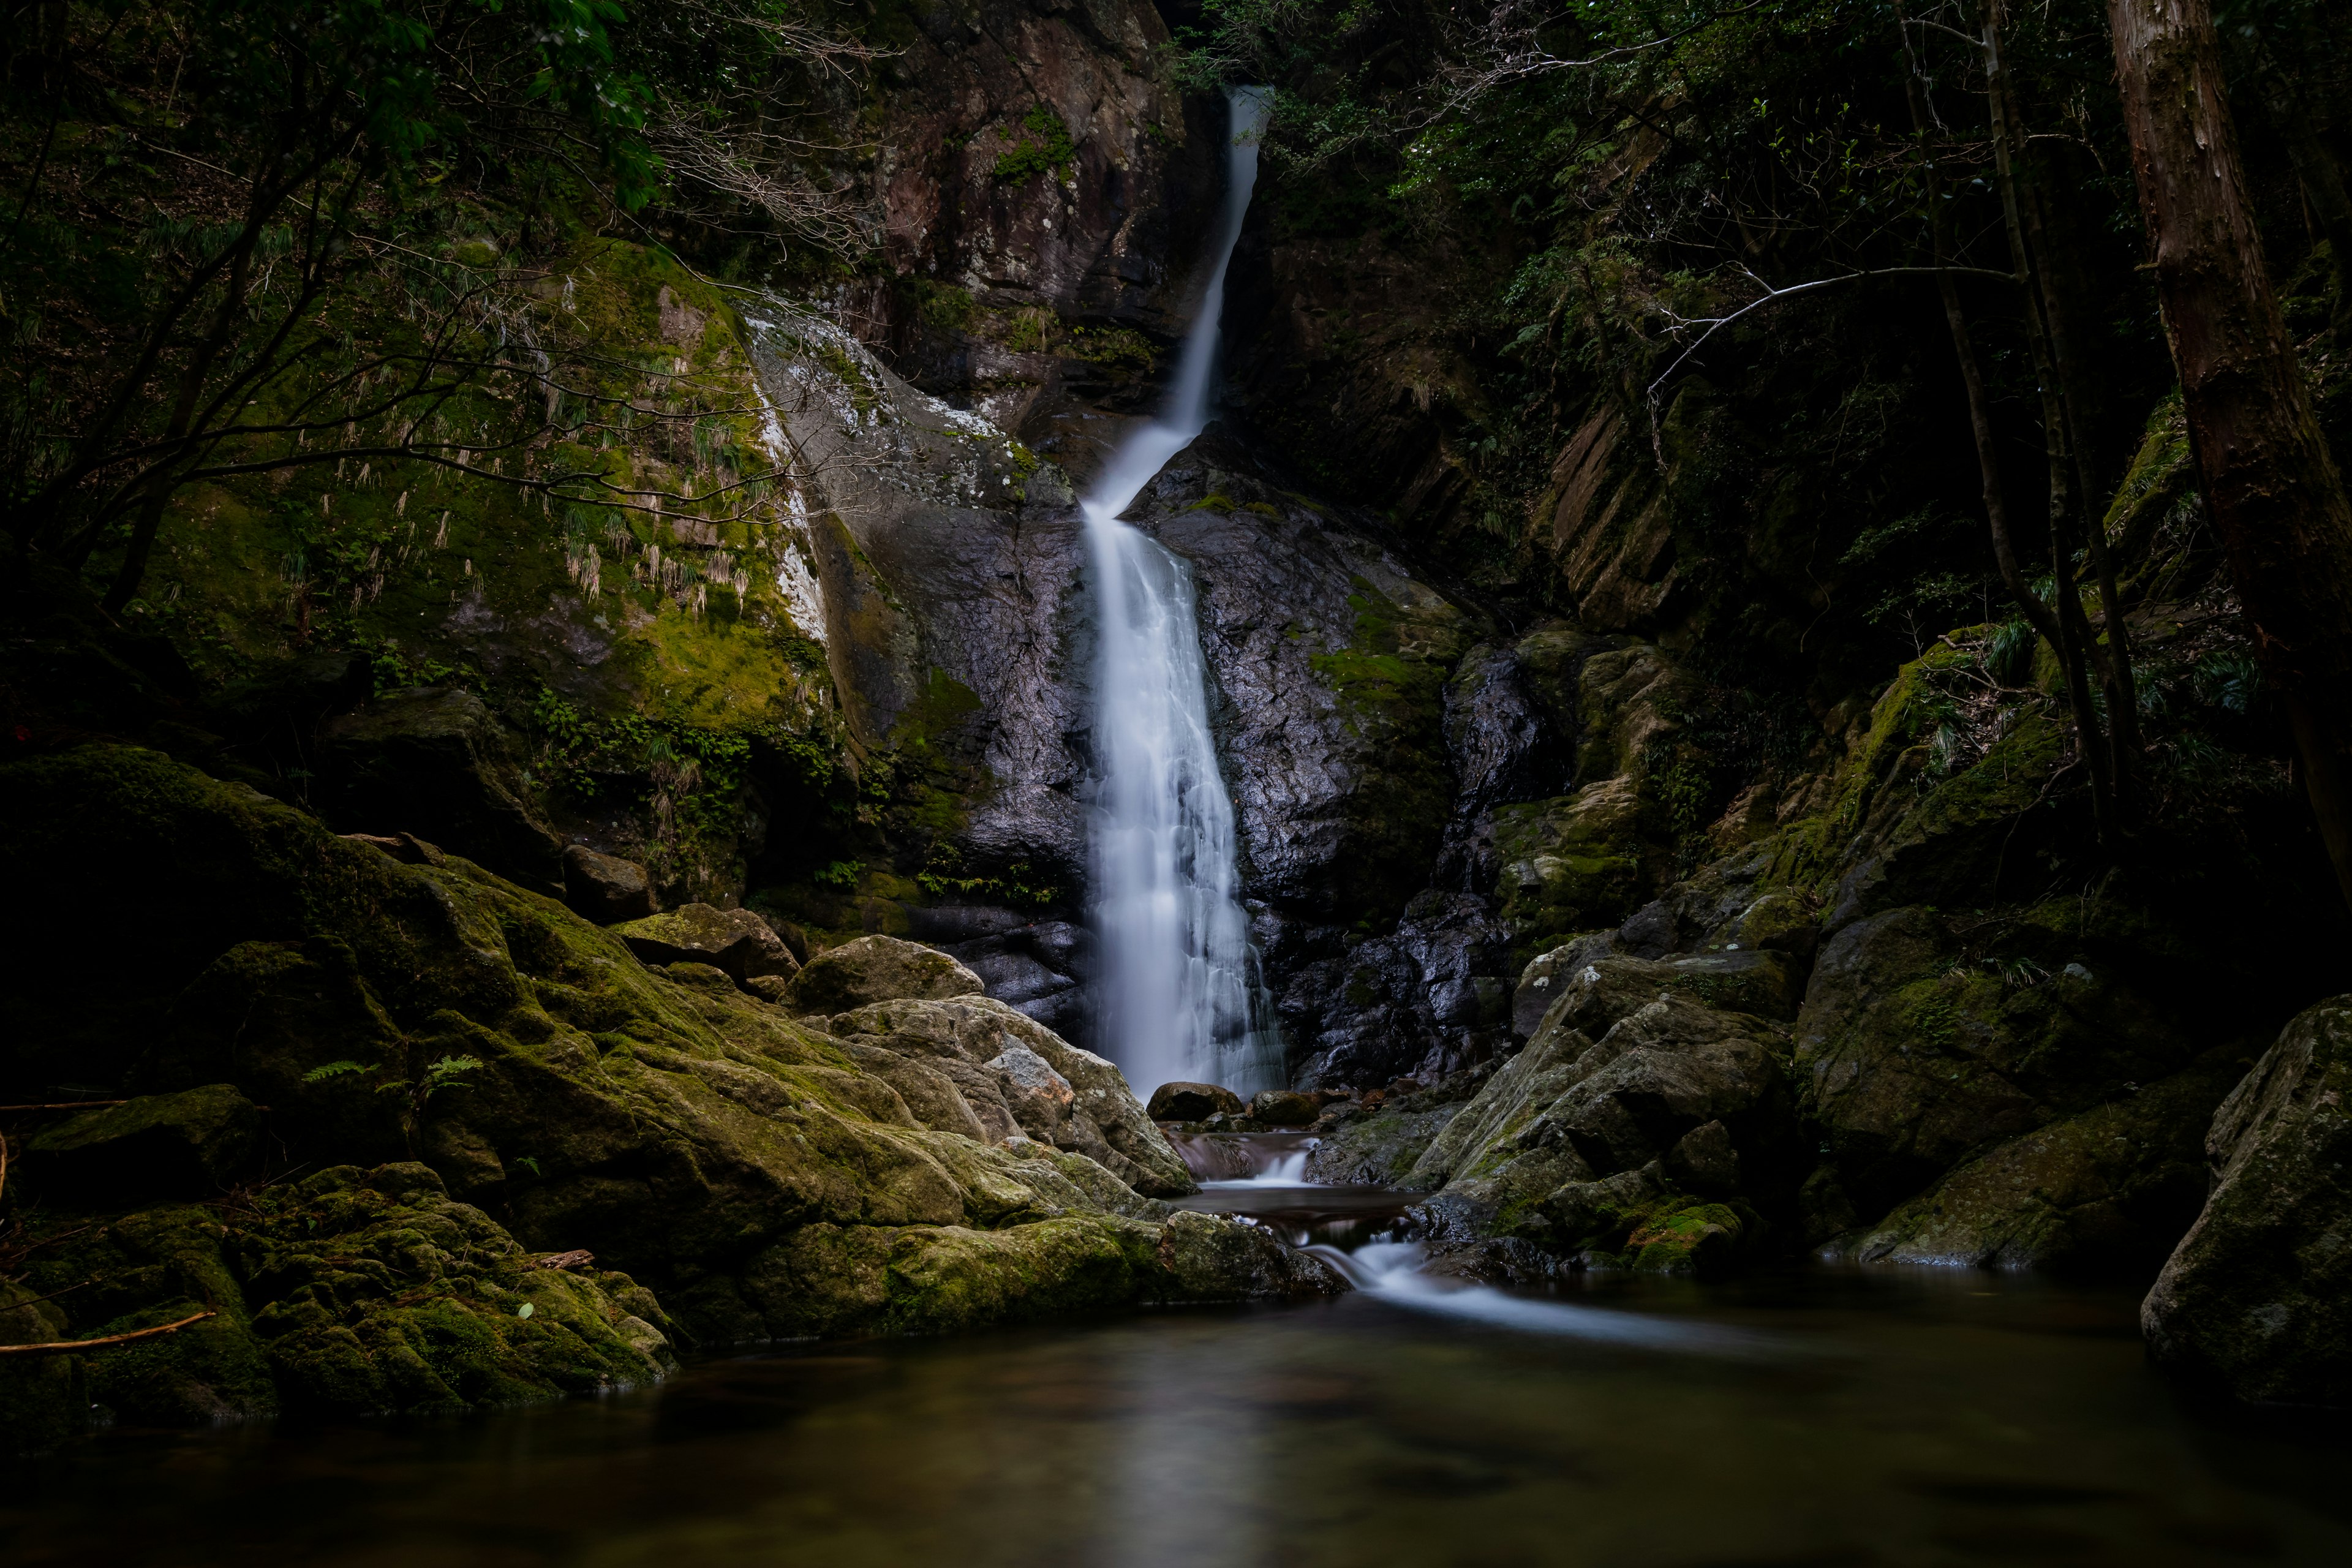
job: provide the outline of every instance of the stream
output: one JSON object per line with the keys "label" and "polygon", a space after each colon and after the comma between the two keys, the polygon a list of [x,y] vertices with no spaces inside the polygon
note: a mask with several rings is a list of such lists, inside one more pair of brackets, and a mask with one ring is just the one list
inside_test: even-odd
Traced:
{"label": "stream", "polygon": [[1724,1286],[1598,1274],[1550,1293],[1445,1286],[1412,1269],[1410,1244],[1385,1238],[1410,1194],[1229,1177],[1187,1205],[1250,1215],[1341,1257],[1360,1289],[1324,1304],[1158,1310],[945,1340],[794,1346],[701,1362],[656,1388],[457,1420],[114,1433],[0,1479],[0,1542],[11,1564],[313,1564],[346,1568],[804,1564],[1150,1565],[1592,1564],[1597,1568],[1852,1564],[2328,1563],[2352,1562],[2352,1495],[2341,1428],[2200,1413],[2145,1365],[2133,1294],[1967,1270],[1805,1268]]}

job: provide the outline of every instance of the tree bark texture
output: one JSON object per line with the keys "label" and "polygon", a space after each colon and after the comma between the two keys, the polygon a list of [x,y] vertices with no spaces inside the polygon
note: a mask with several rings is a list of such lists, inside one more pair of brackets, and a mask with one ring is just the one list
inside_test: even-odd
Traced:
{"label": "tree bark texture", "polygon": [[2292,714],[2310,798],[2346,899],[2352,901],[2352,504],[2315,417],[2312,400],[2265,266],[2226,100],[2210,0],[2108,0],[2119,88],[2164,314],[2211,521],[2226,552],[2261,662]]}

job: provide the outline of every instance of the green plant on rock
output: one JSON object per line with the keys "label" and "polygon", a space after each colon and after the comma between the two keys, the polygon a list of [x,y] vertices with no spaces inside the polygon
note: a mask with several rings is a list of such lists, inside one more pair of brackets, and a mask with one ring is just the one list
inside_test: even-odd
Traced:
{"label": "green plant on rock", "polygon": [[[464,1079],[486,1066],[479,1058],[467,1055],[451,1054],[429,1062],[415,1079],[394,1079],[375,1085],[376,1092],[396,1097],[404,1137],[413,1153],[430,1103],[439,1095],[451,1089],[467,1087]],[[326,1082],[347,1077],[362,1077],[380,1071],[382,1067],[342,1058],[316,1067],[301,1075],[305,1084]]]}
{"label": "green plant on rock", "polygon": [[1066,123],[1050,106],[1038,101],[1024,116],[1020,125],[1026,133],[1013,139],[1013,144],[996,159],[992,173],[998,183],[1019,183],[1036,174],[1051,171],[1060,177],[1068,178],[1075,162],[1075,144]]}

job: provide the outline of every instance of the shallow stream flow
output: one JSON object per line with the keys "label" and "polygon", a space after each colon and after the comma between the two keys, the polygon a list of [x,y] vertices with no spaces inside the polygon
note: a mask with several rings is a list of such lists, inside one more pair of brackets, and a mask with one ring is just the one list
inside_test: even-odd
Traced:
{"label": "shallow stream flow", "polygon": [[2352,1562],[2351,1452],[2320,1436],[2204,1421],[2146,1368],[2130,1293],[2077,1291],[2011,1277],[1878,1268],[1865,1274],[1813,1270],[1716,1289],[1672,1281],[1598,1280],[1566,1294],[1490,1298],[1644,1325],[1643,1335],[1580,1336],[1427,1310],[1376,1291],[1297,1308],[1178,1310],[950,1340],[830,1345],[702,1363],[658,1388],[458,1422],[109,1435],[65,1458],[17,1467],[0,1481],[0,1553],[15,1565],[153,1563],[341,1568],[716,1568],[719,1565],[1698,1565],[2327,1563]]}
{"label": "shallow stream flow", "polygon": [[1192,584],[1185,563],[1120,518],[1147,483],[1205,427],[1229,262],[1254,186],[1265,104],[1261,92],[1233,91],[1227,193],[1200,308],[1180,354],[1165,412],[1126,437],[1082,500],[1097,588],[1098,637],[1094,722],[1093,915],[1102,942],[1101,1039],[1141,1096],[1171,1079],[1218,1081],[1245,1095],[1284,1083],[1281,1049],[1252,963],[1246,920],[1238,901],[1234,816],[1211,731]]}

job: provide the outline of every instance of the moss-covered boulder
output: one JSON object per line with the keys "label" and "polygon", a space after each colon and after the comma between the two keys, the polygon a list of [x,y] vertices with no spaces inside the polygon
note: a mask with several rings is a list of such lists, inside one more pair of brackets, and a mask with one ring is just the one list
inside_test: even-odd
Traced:
{"label": "moss-covered boulder", "polygon": [[2142,1305],[2141,1321],[2158,1361],[2250,1403],[2352,1405],[2352,1190],[2345,1176],[2352,1157],[2352,998],[2338,997],[2300,1014],[2223,1102],[2210,1127],[2206,1146],[2215,1177],[2211,1195]]}
{"label": "moss-covered boulder", "polygon": [[449,1199],[437,1174],[425,1166],[404,1163],[370,1171],[339,1166],[257,1201],[256,1219],[237,1240],[255,1336],[263,1343],[285,1404],[341,1412],[439,1412],[520,1403],[656,1381],[676,1365],[658,1304],[625,1275],[544,1268],[481,1210]]}
{"label": "moss-covered boulder", "polygon": [[86,1340],[158,1327],[209,1311],[216,1315],[164,1336],[75,1356],[91,1400],[114,1419],[142,1426],[211,1425],[273,1415],[281,1408],[266,1354],[254,1333],[236,1261],[233,1224],[220,1206],[173,1203],[103,1218],[72,1214],[37,1222],[41,1245],[29,1255],[26,1282],[54,1296],[63,1339]]}
{"label": "moss-covered boulder", "polygon": [[939,1000],[982,994],[985,988],[980,978],[947,954],[909,941],[877,935],[860,938],[815,955],[801,971],[782,1000],[787,1008],[801,1015],[848,1013],[875,1003],[898,999]]}
{"label": "moss-covered boulder", "polygon": [[[1769,1233],[1751,1202],[1785,1203],[1794,1167],[1796,1125],[1785,1077],[1786,1042],[1780,1029],[1762,1019],[1708,1007],[1669,991],[1617,1021],[1596,1043],[1567,1025],[1551,1024],[1499,1070],[1430,1144],[1406,1177],[1411,1185],[1441,1189],[1432,1206],[1459,1236],[1518,1237],[1591,1262],[1677,1270],[1724,1266],[1758,1251]],[[1694,1206],[1725,1209],[1663,1230],[1656,1226]]]}
{"label": "moss-covered boulder", "polygon": [[[826,1021],[824,1028],[868,1068],[898,1083],[910,1067],[937,1075],[984,1126],[1002,1126],[1001,1118],[1053,1145],[1090,1158],[1142,1194],[1172,1198],[1197,1190],[1182,1163],[1111,1062],[1069,1044],[1010,1006],[989,997],[966,995],[940,1000],[904,999],[876,1004]],[[1042,1121],[1023,1118],[1042,1087],[1022,1081],[1033,1074],[1014,1053],[1030,1056],[1068,1087],[1070,1098]],[[951,1108],[942,1113],[953,1127],[961,1124]],[[897,1062],[881,1061],[875,1052],[888,1053]]]}
{"label": "moss-covered boulder", "polygon": [[788,947],[760,915],[747,909],[721,910],[704,903],[688,903],[670,911],[635,920],[614,928],[614,934],[641,960],[648,964],[699,963],[719,969],[747,989],[758,978],[792,979],[799,968]]}
{"label": "moss-covered boulder", "polygon": [[2006,1141],[1963,1163],[1923,1194],[1902,1204],[1874,1228],[1832,1249],[1860,1259],[2045,1270],[2080,1276],[2144,1275],[2169,1254],[2199,1213],[2207,1194],[2203,1146],[2215,1106],[2245,1071],[2235,1048],[2221,1047],[2180,1073]]}
{"label": "moss-covered boulder", "polygon": [[2179,1071],[2200,1053],[2174,1011],[2150,998],[2130,966],[2109,959],[2108,949],[2146,945],[2124,940],[2140,918],[2126,906],[2086,912],[2084,900],[2066,900],[2011,913],[1996,921],[1909,906],[1852,921],[1823,942],[1797,1028],[1796,1068],[1807,1115],[1822,1128],[1839,1193],[1822,1194],[1821,1210],[1865,1226],[1941,1175],[1971,1150],[2122,1097]]}
{"label": "moss-covered boulder", "polygon": [[250,1100],[234,1086],[221,1082],[176,1093],[133,1098],[121,1105],[83,1112],[41,1131],[26,1143],[23,1177],[52,1203],[111,1207],[144,1201],[216,1195],[247,1170],[262,1133],[262,1116]]}
{"label": "moss-covered boulder", "polygon": [[76,1339],[104,1337],[214,1313],[169,1335],[78,1355],[92,1399],[120,1419],[151,1425],[213,1424],[300,1409],[336,1415],[458,1411],[654,1381],[675,1365],[662,1310],[650,1294],[619,1273],[545,1268],[484,1212],[452,1201],[431,1169],[410,1162],[374,1168],[340,1167],[220,1205],[162,1205],[100,1221],[49,1226],[27,1278],[57,1296]]}
{"label": "moss-covered boulder", "polygon": [[[265,1105],[289,1157],[327,1164],[423,1162],[458,1205],[493,1215],[522,1247],[587,1250],[657,1292],[682,1331],[702,1344],[807,1331],[808,1315],[763,1286],[805,1230],[988,1232],[994,1239],[960,1250],[974,1268],[1027,1268],[1020,1227],[1059,1219],[1135,1221],[1155,1237],[1166,1215],[1149,1194],[1190,1192],[1192,1180],[1113,1067],[984,995],[880,1002],[813,1023],[744,993],[724,971],[691,962],[649,970],[612,933],[456,856],[417,865],[335,836],[310,816],[135,748],[90,747],[0,767],[0,872],[39,894],[42,919],[10,914],[8,982],[32,1027],[0,1043],[0,1067],[13,1087],[67,1080],[165,1094],[225,1081]],[[151,917],[166,931],[131,974],[80,937],[135,868],[152,879]],[[1024,1052],[1069,1086],[1067,1113],[1037,1137],[1007,1096],[1034,1072]],[[883,1331],[922,1314],[858,1310],[826,1320]],[[433,1385],[411,1378],[399,1398],[435,1401]],[[1234,1300],[1261,1288],[1254,1272],[1226,1282]]]}
{"label": "moss-covered boulder", "polygon": [[[89,1404],[77,1359],[65,1356],[33,1357],[0,1357],[0,1455],[14,1457],[42,1453],[64,1445],[86,1426]],[[66,1339],[64,1320],[52,1305],[38,1300],[41,1292],[13,1281],[0,1280],[0,1345],[55,1343]]]}

